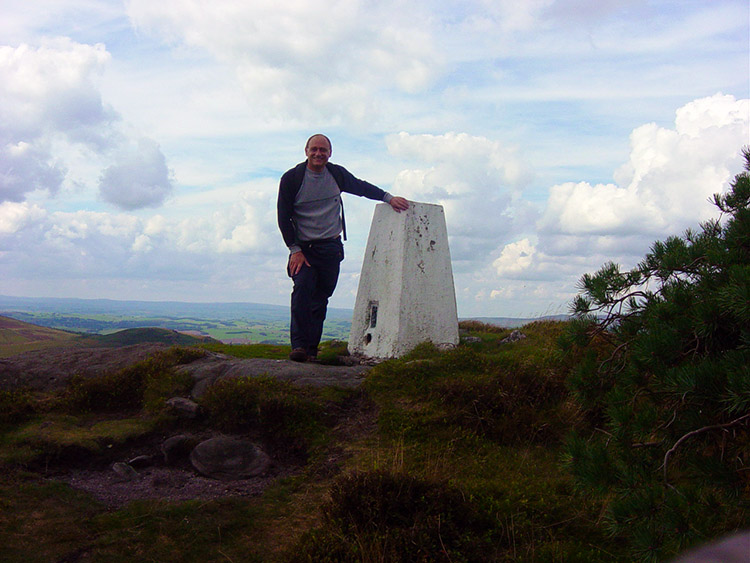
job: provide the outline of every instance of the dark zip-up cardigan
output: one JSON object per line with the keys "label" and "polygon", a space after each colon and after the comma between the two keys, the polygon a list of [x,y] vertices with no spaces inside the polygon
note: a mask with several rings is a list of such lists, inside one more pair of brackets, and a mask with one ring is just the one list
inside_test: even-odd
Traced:
{"label": "dark zip-up cardigan", "polygon": [[[282,175],[280,182],[277,204],[278,225],[286,245],[290,247],[298,243],[297,239],[294,218],[294,202],[303,182],[307,161],[297,165]],[[327,162],[326,167],[333,177],[341,191],[379,201],[385,201],[387,192],[378,187],[363,180],[358,179],[342,166]]]}

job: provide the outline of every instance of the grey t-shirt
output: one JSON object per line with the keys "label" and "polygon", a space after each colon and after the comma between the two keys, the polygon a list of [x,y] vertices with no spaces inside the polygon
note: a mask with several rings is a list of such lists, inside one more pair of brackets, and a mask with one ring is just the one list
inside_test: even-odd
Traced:
{"label": "grey t-shirt", "polygon": [[335,238],[342,233],[341,206],[341,193],[335,180],[327,169],[318,174],[306,168],[304,179],[294,203],[294,212],[297,228],[297,236],[300,241],[306,241]]}

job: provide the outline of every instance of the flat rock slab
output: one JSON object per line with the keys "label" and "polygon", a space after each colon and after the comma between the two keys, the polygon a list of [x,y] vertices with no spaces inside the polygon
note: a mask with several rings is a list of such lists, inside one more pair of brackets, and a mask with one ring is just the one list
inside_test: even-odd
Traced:
{"label": "flat rock slab", "polygon": [[208,387],[223,378],[251,377],[266,376],[289,382],[295,385],[320,387],[325,386],[334,386],[348,388],[354,388],[361,385],[370,366],[365,365],[345,366],[333,366],[307,362],[302,363],[285,360],[252,358],[254,359],[239,359],[220,354],[211,354],[189,364],[179,366],[178,370],[192,376],[196,381],[192,394],[193,398],[199,398]]}
{"label": "flat rock slab", "polygon": [[[0,389],[29,388],[35,390],[58,390],[64,388],[71,376],[95,377],[114,372],[146,359],[157,351],[166,350],[168,346],[157,344],[143,344],[113,348],[76,347],[34,351],[0,359]],[[217,353],[209,353],[204,357],[176,368],[191,375],[196,381],[193,397],[197,398],[212,384],[220,378],[235,377],[270,376],[302,386],[334,386],[353,388],[361,384],[370,366],[365,365],[343,366],[332,366],[306,362],[300,363],[284,359],[240,359]]]}

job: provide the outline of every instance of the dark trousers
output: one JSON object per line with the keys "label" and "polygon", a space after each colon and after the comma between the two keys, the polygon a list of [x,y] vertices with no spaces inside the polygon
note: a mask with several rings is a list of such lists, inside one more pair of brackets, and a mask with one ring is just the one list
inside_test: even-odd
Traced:
{"label": "dark trousers", "polygon": [[292,277],[294,284],[291,299],[291,311],[290,336],[292,349],[301,348],[311,355],[315,355],[322,335],[327,309],[328,301],[336,286],[340,269],[340,264],[344,257],[343,245],[340,239],[320,241],[300,244],[302,251],[310,266],[303,265],[300,271]]}

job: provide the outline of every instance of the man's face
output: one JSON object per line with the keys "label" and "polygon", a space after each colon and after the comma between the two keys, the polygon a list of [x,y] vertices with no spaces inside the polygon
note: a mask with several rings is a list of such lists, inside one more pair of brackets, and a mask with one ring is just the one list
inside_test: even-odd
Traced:
{"label": "man's face", "polygon": [[321,172],[330,158],[331,152],[327,139],[322,136],[314,136],[309,142],[305,149],[305,154],[307,157],[307,167],[316,172]]}

